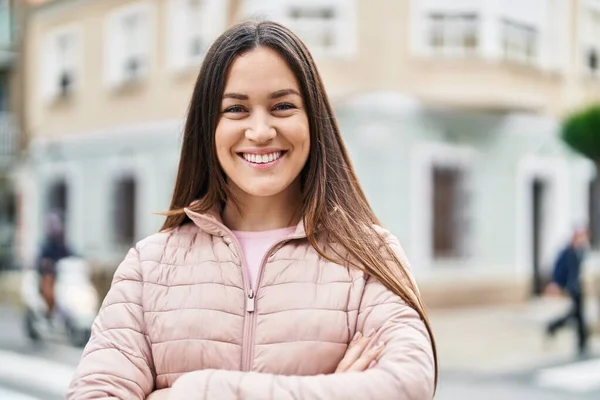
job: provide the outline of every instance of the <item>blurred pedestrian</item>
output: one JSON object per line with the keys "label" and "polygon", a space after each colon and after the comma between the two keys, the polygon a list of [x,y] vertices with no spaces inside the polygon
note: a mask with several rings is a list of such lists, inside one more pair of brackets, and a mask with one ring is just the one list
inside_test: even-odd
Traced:
{"label": "blurred pedestrian", "polygon": [[71,252],[65,241],[64,225],[61,216],[55,212],[50,212],[46,215],[45,222],[45,239],[42,245],[38,259],[37,266],[40,277],[40,290],[43,298],[47,306],[47,317],[51,318],[53,314],[55,305],[55,296],[56,266],[58,261],[73,254]]}
{"label": "blurred pedestrian", "polygon": [[430,326],[404,252],[393,235],[381,228],[361,189],[347,153],[320,76],[306,46],[287,28],[272,22],[246,22],[233,27],[219,37],[206,54],[189,107],[177,179],[169,213],[161,232],[139,242],[118,268],[68,392],[68,399],[116,398],[123,399],[282,399],[388,399],[423,400],[432,398],[438,369]]}
{"label": "blurred pedestrian", "polygon": [[546,292],[550,294],[555,294],[561,292],[566,293],[569,297],[572,303],[571,307],[565,315],[549,323],[546,331],[548,336],[553,337],[557,331],[565,326],[570,322],[574,323],[577,331],[578,349],[580,354],[585,354],[587,350],[588,338],[587,330],[585,320],[584,306],[585,302],[583,287],[581,279],[581,266],[585,256],[586,251],[589,246],[589,239],[587,229],[576,229],[573,234],[570,242],[559,254],[556,260],[553,273],[553,282],[547,287]]}

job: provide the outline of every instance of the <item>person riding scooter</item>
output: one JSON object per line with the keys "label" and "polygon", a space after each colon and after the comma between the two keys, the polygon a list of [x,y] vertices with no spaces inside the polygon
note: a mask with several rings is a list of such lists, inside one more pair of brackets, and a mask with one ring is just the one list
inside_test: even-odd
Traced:
{"label": "person riding scooter", "polygon": [[48,307],[47,317],[50,319],[53,314],[55,306],[55,285],[57,269],[56,264],[62,259],[73,255],[65,240],[64,225],[62,219],[57,213],[51,212],[46,217],[46,239],[42,246],[38,261],[38,272],[40,276],[40,292]]}

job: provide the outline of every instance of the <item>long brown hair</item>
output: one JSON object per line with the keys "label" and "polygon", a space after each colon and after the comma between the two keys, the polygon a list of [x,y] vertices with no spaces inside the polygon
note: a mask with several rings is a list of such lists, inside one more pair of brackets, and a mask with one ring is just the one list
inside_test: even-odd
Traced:
{"label": "long brown hair", "polygon": [[[216,40],[207,53],[195,85],[185,127],[179,167],[170,209],[162,229],[170,230],[190,221],[182,210],[198,199],[190,209],[199,212],[205,212],[217,206],[223,206],[231,194],[226,183],[226,177],[217,160],[214,134],[220,115],[220,106],[228,69],[236,57],[260,46],[267,47],[278,52],[287,62],[299,82],[309,121],[310,135],[310,154],[301,174],[302,190],[301,213],[304,217],[307,239],[321,256],[334,262],[353,265],[379,280],[384,286],[399,296],[421,316],[432,341],[437,381],[437,352],[429,320],[417,289],[407,270],[385,239],[372,226],[380,224],[369,204],[359,183],[341,136],[315,62],[303,42],[287,28],[272,21],[242,22],[229,29]],[[334,259],[318,244],[316,226],[327,234],[327,242],[339,244],[349,256],[335,252],[339,259]]]}

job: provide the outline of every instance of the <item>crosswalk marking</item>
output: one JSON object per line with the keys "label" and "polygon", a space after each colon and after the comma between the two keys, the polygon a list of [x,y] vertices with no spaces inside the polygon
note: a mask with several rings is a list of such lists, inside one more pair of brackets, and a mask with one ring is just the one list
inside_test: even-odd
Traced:
{"label": "crosswalk marking", "polygon": [[538,372],[535,377],[535,381],[538,386],[546,388],[558,389],[575,393],[584,393],[596,390],[600,390],[600,359],[584,361],[561,366],[543,369]]}
{"label": "crosswalk marking", "polygon": [[[73,366],[8,351],[0,350],[0,380],[17,384],[22,384],[26,382],[27,386],[45,393],[49,393],[60,396],[65,395],[74,372]],[[5,399],[1,395],[0,399]]]}

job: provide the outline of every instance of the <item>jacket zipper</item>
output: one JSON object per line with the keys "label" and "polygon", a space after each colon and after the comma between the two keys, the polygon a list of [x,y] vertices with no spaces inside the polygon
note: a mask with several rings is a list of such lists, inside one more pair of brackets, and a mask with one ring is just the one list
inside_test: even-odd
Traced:
{"label": "jacket zipper", "polygon": [[241,246],[234,234],[228,229],[228,228],[224,227],[232,239],[237,252],[241,261],[242,276],[245,301],[245,312],[243,330],[242,345],[242,371],[249,371],[251,366],[251,349],[254,345],[251,341],[254,322],[255,299],[256,295],[254,289],[251,287],[248,272],[247,262]]}
{"label": "jacket zipper", "polygon": [[251,371],[255,342],[255,330],[256,326],[255,319],[255,306],[257,291],[260,287],[264,267],[268,259],[275,248],[292,240],[301,238],[302,236],[295,235],[297,236],[291,236],[272,244],[264,254],[260,264],[257,276],[255,289],[250,288],[247,298],[246,306],[247,318],[245,319],[244,340],[242,347],[243,355],[242,360],[242,371]]}
{"label": "jacket zipper", "polygon": [[257,275],[256,286],[254,290],[250,285],[250,280],[248,274],[247,263],[241,245],[231,230],[224,225],[200,214],[194,213],[199,217],[217,226],[228,234],[233,242],[241,262],[244,293],[246,298],[245,305],[245,313],[247,314],[244,319],[242,346],[242,371],[251,371],[254,346],[255,322],[255,310],[256,292],[260,286],[263,268],[266,261],[275,247],[293,240],[305,237],[304,235],[292,235],[271,245],[262,258]]}

